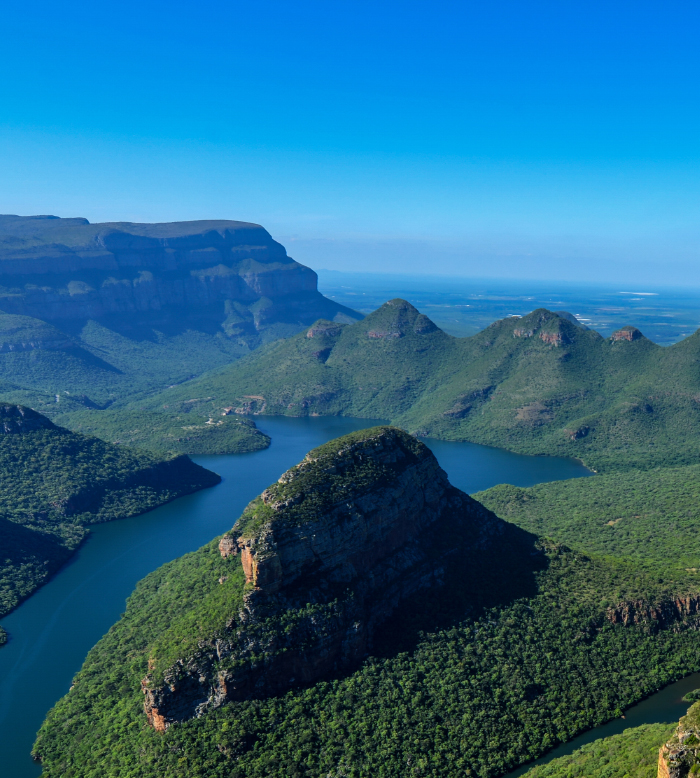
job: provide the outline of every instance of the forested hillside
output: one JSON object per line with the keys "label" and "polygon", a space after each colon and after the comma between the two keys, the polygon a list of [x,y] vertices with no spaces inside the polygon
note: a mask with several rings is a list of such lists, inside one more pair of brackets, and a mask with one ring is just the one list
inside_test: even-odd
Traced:
{"label": "forested hillside", "polygon": [[141,451],[115,446],[93,437],[76,434],[57,426],[35,411],[20,406],[0,405],[0,470],[3,474],[0,490],[0,615],[4,615],[40,585],[65,562],[85,537],[90,524],[140,514],[175,498],[219,482],[219,476],[197,465],[184,456],[164,458]]}
{"label": "forested hillside", "polygon": [[[345,558],[332,552],[338,575],[330,573],[322,553],[308,578],[287,579],[305,557],[299,547],[288,547],[296,525],[312,521],[313,533],[300,532],[303,544],[325,532],[320,518],[366,513],[384,490],[420,507],[419,494],[433,494],[442,477],[404,481],[414,459],[386,455],[373,466],[374,437],[386,434],[372,430],[339,439],[311,454],[250,505],[235,532],[157,570],[138,585],[123,617],[90,653],[71,691],[49,714],[34,748],[48,778],[55,776],[284,776],[497,776],[587,728],[621,714],[626,707],[670,681],[700,668],[697,607],[677,608],[675,602],[700,602],[700,587],[692,573],[663,575],[628,561],[594,557],[536,537],[475,508],[480,524],[463,523],[453,515],[419,530],[417,547],[407,545],[400,557],[409,567],[426,558],[444,571],[406,597],[378,631],[368,657],[349,670],[332,672],[312,685],[281,675],[293,688],[280,694],[245,693],[247,668],[275,666],[288,631],[296,635],[295,607],[317,627],[288,649],[313,666],[318,648],[337,627],[325,618],[324,601],[337,596],[336,619],[342,622],[348,586],[361,598],[364,582],[396,562],[371,568],[372,575],[353,578],[354,565],[377,565],[377,543]],[[171,693],[189,695],[201,672],[210,673],[218,689],[198,716],[163,725],[164,708],[148,713],[155,727],[146,726],[143,690],[166,681]],[[645,604],[631,620],[619,618],[630,603]],[[249,644],[263,651],[231,655],[232,646]],[[285,519],[280,534],[273,535],[277,516]],[[331,534],[343,544],[355,534]],[[411,541],[388,531],[392,543]],[[458,498],[444,486],[448,505]],[[417,448],[418,463],[431,461]]]}
{"label": "forested hillside", "polygon": [[585,330],[566,317],[541,309],[524,317],[503,319],[470,338],[455,338],[446,334],[404,300],[393,300],[352,326],[322,321],[296,336],[270,345],[229,366],[155,395],[140,406],[172,413],[216,413],[229,406],[244,414],[343,415],[385,419],[420,435],[494,445],[523,453],[576,456],[600,472],[694,462],[700,454],[700,353],[700,333],[668,348],[658,346],[630,327],[605,340],[593,330]]}

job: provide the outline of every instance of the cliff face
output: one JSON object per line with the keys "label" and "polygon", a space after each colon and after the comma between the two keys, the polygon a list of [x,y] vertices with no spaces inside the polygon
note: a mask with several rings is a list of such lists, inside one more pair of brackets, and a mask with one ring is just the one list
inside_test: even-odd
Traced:
{"label": "cliff face", "polygon": [[629,625],[644,625],[652,629],[661,628],[682,629],[680,628],[700,629],[700,595],[688,595],[684,597],[670,598],[657,603],[650,603],[643,600],[624,602],[613,608],[609,608],[606,614],[609,621],[614,624]]}
{"label": "cliff face", "polygon": [[700,703],[695,703],[688,711],[687,715],[681,718],[673,738],[661,747],[659,754],[657,778],[684,778],[691,774],[697,774],[700,763]]}
{"label": "cliff face", "polygon": [[230,337],[249,337],[276,323],[307,325],[320,318],[353,321],[362,317],[320,295],[315,272],[288,257],[285,250],[260,225],[231,221],[205,221],[159,224],[108,223],[91,225],[86,219],[0,216],[0,311],[47,320],[99,319],[126,314],[156,322],[177,316],[192,315],[218,323]]}
{"label": "cliff face", "polygon": [[502,532],[503,522],[450,484],[431,452],[420,442],[397,429],[382,427],[349,435],[312,452],[249,505],[233,530],[222,538],[219,549],[223,557],[239,556],[247,580],[243,608],[232,615],[225,632],[199,644],[201,650],[166,669],[160,682],[151,674],[144,679],[145,711],[152,726],[161,731],[174,722],[191,718],[225,702],[278,694],[295,685],[307,683],[352,666],[369,651],[376,630],[406,597],[425,587],[440,586],[444,573],[445,554],[434,549],[443,522],[460,523],[469,530],[473,549],[485,548]]}

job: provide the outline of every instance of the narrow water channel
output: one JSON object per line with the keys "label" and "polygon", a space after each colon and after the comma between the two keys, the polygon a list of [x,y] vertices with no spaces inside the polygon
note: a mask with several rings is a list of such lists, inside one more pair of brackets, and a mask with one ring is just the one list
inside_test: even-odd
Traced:
{"label": "narrow water channel", "polygon": [[[37,731],[50,707],[67,692],[88,651],[118,618],[136,582],[164,563],[197,548],[231,527],[247,503],[313,448],[337,436],[373,425],[375,421],[344,418],[259,418],[259,426],[272,437],[273,444],[266,451],[230,456],[197,457],[196,461],[223,476],[221,485],[180,499],[144,515],[94,527],[90,537],[68,565],[47,584],[1,622],[10,634],[10,643],[0,650],[0,777],[5,778],[33,778],[42,772],[29,755]],[[468,444],[426,440],[455,486],[471,493],[504,482],[526,487],[541,482],[591,475],[579,462],[566,459],[521,456],[497,449]]]}
{"label": "narrow water channel", "polygon": [[700,673],[694,673],[662,689],[636,705],[626,710],[623,718],[616,719],[586,732],[549,752],[539,759],[527,764],[508,774],[503,778],[517,778],[536,765],[545,764],[556,758],[569,755],[583,746],[598,739],[622,733],[626,729],[640,726],[644,724],[665,723],[674,723],[685,714],[690,705],[681,698],[689,692],[700,688]]}

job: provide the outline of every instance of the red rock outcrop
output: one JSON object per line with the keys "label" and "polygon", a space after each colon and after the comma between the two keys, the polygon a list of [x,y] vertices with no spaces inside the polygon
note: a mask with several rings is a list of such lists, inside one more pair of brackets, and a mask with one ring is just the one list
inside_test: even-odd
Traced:
{"label": "red rock outcrop", "polygon": [[629,341],[629,342],[637,340],[643,337],[641,331],[634,327],[630,326],[626,326],[617,331],[613,332],[610,338],[611,341]]}
{"label": "red rock outcrop", "polygon": [[672,739],[666,743],[660,748],[658,761],[657,778],[685,778],[690,775],[696,775],[700,766],[700,703],[695,703],[681,719]]}
{"label": "red rock outcrop", "polygon": [[695,628],[700,628],[700,620],[696,618],[700,613],[700,595],[688,595],[684,597],[671,598],[655,603],[651,603],[641,600],[625,602],[607,610],[606,617],[612,623],[626,626],[633,625],[645,625],[657,627],[666,627],[683,624],[691,625]]}

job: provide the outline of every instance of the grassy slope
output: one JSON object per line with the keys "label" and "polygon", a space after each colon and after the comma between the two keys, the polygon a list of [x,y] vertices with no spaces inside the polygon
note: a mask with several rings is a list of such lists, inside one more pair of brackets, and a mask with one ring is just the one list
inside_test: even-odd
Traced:
{"label": "grassy slope", "polygon": [[0,351],[0,379],[35,394],[36,409],[49,414],[94,405],[103,406],[159,390],[232,361],[248,351],[231,342],[221,333],[217,335],[190,330],[170,335],[144,328],[139,337],[126,337],[95,322],[89,322],[78,332],[68,336],[49,323],[28,317],[0,314],[0,341],[6,344],[6,350]]}
{"label": "grassy slope", "polygon": [[597,740],[578,749],[573,754],[555,759],[547,764],[534,767],[525,774],[525,778],[656,778],[657,774],[658,755],[661,745],[669,739],[675,730],[676,724],[651,724],[625,730],[621,734]]}
{"label": "grassy slope", "polygon": [[[387,418],[407,429],[443,439],[467,440],[499,446],[524,453],[577,456],[598,470],[618,470],[693,462],[700,453],[700,440],[694,432],[700,422],[699,368],[700,333],[665,349],[645,339],[612,342],[541,309],[520,319],[504,319],[471,338],[454,338],[442,332],[407,303],[393,300],[357,324],[342,326],[321,323],[293,338],[270,345],[233,364],[156,395],[147,401],[147,407],[180,412],[187,409],[213,413],[228,405],[258,413],[299,415],[314,414]],[[541,336],[562,338],[560,346],[545,342]],[[533,337],[515,337],[515,330],[532,331]]]}
{"label": "grassy slope", "polygon": [[177,497],[217,483],[218,477],[184,457],[166,458],[142,451],[114,446],[99,439],[49,427],[20,433],[0,435],[0,471],[3,475],[0,491],[0,614],[4,615],[41,584],[66,561],[85,536],[88,524],[140,514]]}

